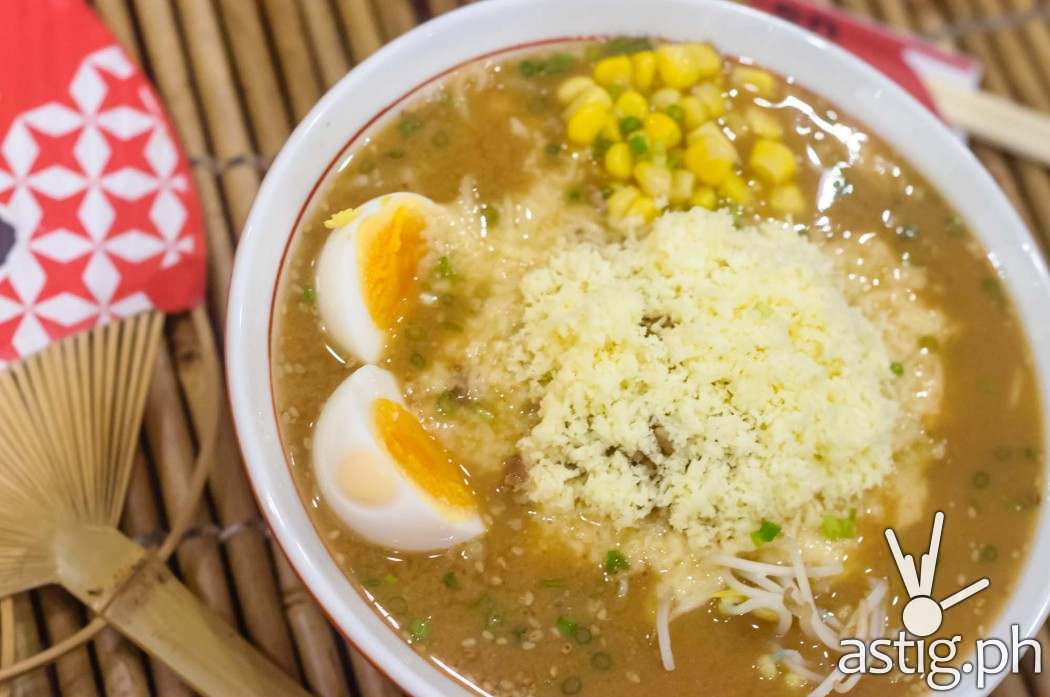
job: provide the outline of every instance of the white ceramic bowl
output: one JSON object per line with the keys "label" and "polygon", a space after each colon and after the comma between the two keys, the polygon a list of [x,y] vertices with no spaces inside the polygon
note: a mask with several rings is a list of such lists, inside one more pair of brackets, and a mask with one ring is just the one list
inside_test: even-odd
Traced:
{"label": "white ceramic bowl", "polygon": [[[430,21],[386,46],[343,78],[316,106],[291,137],[272,166],[257,197],[238,250],[230,298],[227,338],[228,379],[236,424],[251,479],[266,518],[300,576],[333,621],[378,666],[413,696],[463,695],[467,692],[409,648],[375,615],[329,557],[297,493],[280,442],[271,391],[269,355],[272,300],[285,250],[319,184],[355,135],[424,83],[471,59],[536,41],[593,35],[642,34],[681,40],[710,40],[725,52],[749,57],[797,80],[867,125],[900,152],[942,192],[976,232],[1000,270],[1020,312],[1035,356],[1044,405],[1050,405],[1050,323],[1044,319],[1050,296],[1050,280],[1036,244],[992,179],[958,140],[909,95],[867,65],[815,35],[740,5],[706,0],[488,0]],[[1017,623],[1026,637],[1046,618],[1050,588],[1050,518],[1043,508],[1032,553],[1010,602],[993,626],[993,636],[1008,637],[1010,623]],[[956,694],[983,694],[965,683]]]}

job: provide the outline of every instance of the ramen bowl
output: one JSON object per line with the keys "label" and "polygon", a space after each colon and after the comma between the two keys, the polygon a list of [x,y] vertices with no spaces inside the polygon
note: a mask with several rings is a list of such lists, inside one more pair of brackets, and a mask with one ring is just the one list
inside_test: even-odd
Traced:
{"label": "ramen bowl", "polygon": [[[1050,279],[1036,243],[993,180],[956,136],[908,94],[872,68],[823,39],[777,19],[736,4],[697,0],[574,0],[491,0],[441,16],[398,38],[362,63],[330,90],[294,132],[268,172],[241,238],[230,295],[227,331],[227,370],[233,413],[250,478],[265,517],[300,577],[334,624],[376,665],[404,690],[417,696],[470,694],[462,683],[400,637],[341,569],[310,515],[319,502],[301,496],[286,456],[271,377],[279,282],[293,239],[319,207],[326,187],[348,163],[348,155],[382,125],[395,121],[401,106],[465,64],[487,57],[494,59],[586,37],[649,36],[671,41],[710,41],[725,55],[744,56],[785,76],[856,120],[895,151],[944,198],[984,248],[1005,296],[1011,299],[1030,351],[1033,399],[1050,405],[1050,326],[1041,318],[1050,294]],[[1050,520],[1040,506],[1024,559],[1018,561],[1013,590],[995,618],[984,623],[982,638],[1010,639],[1012,625],[1030,637],[1046,618],[1050,596]],[[965,675],[959,694],[985,694],[1000,676],[992,676],[981,690]],[[1045,408],[1034,425],[1041,440],[1047,434]],[[952,520],[967,514],[948,510],[945,535],[951,535]],[[1045,498],[1045,478],[1036,483],[1035,499]]]}

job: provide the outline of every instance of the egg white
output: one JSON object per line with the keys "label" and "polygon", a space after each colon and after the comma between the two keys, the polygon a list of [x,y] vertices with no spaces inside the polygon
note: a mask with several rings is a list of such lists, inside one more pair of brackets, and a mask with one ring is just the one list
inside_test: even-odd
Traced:
{"label": "egg white", "polygon": [[365,363],[379,362],[386,340],[386,332],[378,327],[370,314],[362,286],[357,247],[357,240],[361,224],[375,215],[388,213],[393,206],[407,203],[417,208],[429,222],[441,210],[428,198],[414,193],[396,192],[377,197],[358,207],[352,221],[331,232],[317,261],[316,282],[317,303],[324,328],[342,348],[348,350]]}
{"label": "egg white", "polygon": [[[315,474],[322,496],[339,517],[360,536],[375,544],[406,551],[428,551],[444,549],[476,537],[486,530],[477,512],[457,519],[407,478],[383,446],[374,426],[373,407],[376,400],[386,399],[404,406],[397,382],[390,372],[372,365],[365,365],[358,369],[338,387],[325,404],[315,426],[312,455]],[[394,477],[393,494],[380,503],[363,503],[349,496],[342,482],[348,477],[373,476],[380,473],[374,469],[370,476],[361,462],[367,460],[381,468],[384,475]]]}

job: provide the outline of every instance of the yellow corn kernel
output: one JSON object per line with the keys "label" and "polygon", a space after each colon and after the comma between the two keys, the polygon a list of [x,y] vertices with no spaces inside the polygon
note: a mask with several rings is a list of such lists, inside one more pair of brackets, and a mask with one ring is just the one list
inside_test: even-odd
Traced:
{"label": "yellow corn kernel", "polygon": [[603,138],[611,142],[618,142],[622,140],[622,136],[619,125],[619,119],[614,112],[610,111],[606,113],[605,121],[599,135]]}
{"label": "yellow corn kernel", "polygon": [[721,58],[715,49],[707,44],[687,44],[686,49],[689,53],[699,72],[699,79],[704,79],[712,77],[720,73],[721,69]]}
{"label": "yellow corn kernel", "polygon": [[718,118],[725,114],[727,110],[727,105],[722,88],[710,82],[705,82],[694,88],[693,92],[703,105],[707,112],[708,118]]}
{"label": "yellow corn kernel", "polygon": [[707,112],[705,108],[698,98],[692,95],[683,97],[680,101],[679,104],[684,114],[684,125],[689,130],[695,129],[707,121]]}
{"label": "yellow corn kernel", "polygon": [[774,96],[776,89],[776,80],[772,74],[766,71],[748,66],[735,66],[732,71],[730,78],[731,84],[743,90],[754,93],[760,96],[769,98]]}
{"label": "yellow corn kernel", "polygon": [[678,89],[683,89],[692,85],[700,78],[701,72],[696,53],[687,46],[682,44],[670,44],[659,47],[656,52],[656,62],[657,72],[664,85]]}
{"label": "yellow corn kernel", "polygon": [[595,85],[594,81],[590,77],[584,76],[575,76],[564,81],[560,84],[557,90],[557,97],[560,103],[567,105],[586,89]]}
{"label": "yellow corn kernel", "polygon": [[605,86],[619,85],[626,86],[631,84],[633,72],[632,61],[628,56],[622,55],[602,59],[594,66],[593,77],[598,84]]}
{"label": "yellow corn kernel", "polygon": [[649,137],[652,142],[660,144],[666,149],[672,148],[680,142],[682,138],[681,130],[676,121],[665,113],[654,112],[646,116],[644,123],[644,131]]}
{"label": "yellow corn kernel", "polygon": [[651,89],[656,69],[656,55],[651,51],[641,51],[632,56],[634,86],[641,92],[647,92]]}
{"label": "yellow corn kernel", "polygon": [[627,90],[618,97],[615,103],[615,109],[618,115],[622,117],[632,116],[640,120],[644,118],[648,113],[648,102],[638,91],[632,90]]}
{"label": "yellow corn kernel", "polygon": [[653,94],[650,100],[653,109],[657,111],[664,111],[670,106],[678,103],[682,96],[679,90],[670,87],[666,87],[659,90]]}
{"label": "yellow corn kernel", "polygon": [[774,140],[778,140],[782,138],[785,130],[775,116],[768,111],[755,106],[750,106],[746,112],[746,121],[751,131],[756,135],[760,137]]}
{"label": "yellow corn kernel", "polygon": [[621,179],[627,179],[632,175],[633,161],[633,157],[629,145],[623,142],[619,142],[611,146],[606,152],[604,159],[605,170],[612,176]]}
{"label": "yellow corn kernel", "polygon": [[702,183],[715,187],[722,182],[730,172],[732,168],[739,160],[739,156],[734,146],[713,122],[708,122],[690,134],[691,142],[685,153],[685,164]]}
{"label": "yellow corn kernel", "polygon": [[689,170],[679,168],[672,171],[672,179],[670,195],[670,202],[677,204],[682,204],[689,200],[692,195],[695,182],[695,174]]}
{"label": "yellow corn kernel", "polygon": [[627,210],[626,217],[630,218],[637,217],[646,222],[652,221],[658,213],[658,209],[653,199],[647,196],[638,196]]}
{"label": "yellow corn kernel", "polygon": [[641,195],[641,193],[635,186],[623,186],[615,191],[607,201],[607,209],[609,214],[612,218],[617,219],[625,217],[628,210]]}
{"label": "yellow corn kernel", "polygon": [[570,141],[579,145],[589,145],[593,143],[606,122],[607,108],[597,103],[593,103],[582,106],[567,122],[567,135]]}
{"label": "yellow corn kernel", "polygon": [[671,192],[672,180],[672,174],[666,166],[657,165],[651,162],[644,161],[635,165],[633,173],[635,178],[643,192],[653,198],[668,198]]}
{"label": "yellow corn kernel", "polygon": [[732,202],[742,205],[747,205],[751,203],[753,199],[752,193],[745,180],[739,175],[734,172],[730,172],[718,186],[718,193],[725,198]]}
{"label": "yellow corn kernel", "polygon": [[567,120],[571,118],[575,113],[585,106],[592,104],[597,104],[605,108],[611,107],[612,103],[611,97],[607,91],[601,87],[593,84],[577,94],[570,104],[563,112],[563,117]]}
{"label": "yellow corn kernel", "polygon": [[783,143],[765,138],[760,138],[754,144],[749,160],[749,165],[752,171],[761,179],[768,184],[775,185],[783,183],[789,180],[795,175],[797,168],[794,153]]}
{"label": "yellow corn kernel", "polygon": [[798,186],[792,183],[790,184],[782,184],[773,188],[769,194],[768,199],[770,206],[779,212],[796,216],[804,213],[806,209],[806,204],[802,194]]}
{"label": "yellow corn kernel", "polygon": [[690,205],[694,207],[700,206],[709,210],[714,210],[717,204],[717,194],[713,188],[705,186],[700,186],[695,191],[689,201]]}

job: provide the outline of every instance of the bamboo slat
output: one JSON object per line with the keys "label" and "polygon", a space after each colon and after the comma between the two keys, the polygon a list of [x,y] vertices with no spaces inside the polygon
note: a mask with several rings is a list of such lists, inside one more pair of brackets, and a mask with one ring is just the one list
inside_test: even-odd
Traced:
{"label": "bamboo slat", "polygon": [[[200,97],[200,106],[205,118],[212,148],[211,156],[217,160],[232,228],[237,234],[244,225],[260,178],[256,163],[246,156],[254,151],[242,118],[237,88],[230,71],[224,41],[214,7],[206,0],[177,0],[176,5],[184,39]],[[141,15],[145,13],[151,16],[152,38],[147,38],[147,45],[160,33],[170,32],[173,21],[165,23],[162,18],[170,13],[166,3],[138,0]],[[167,59],[182,61],[182,52],[173,47],[165,53]]]}
{"label": "bamboo slat", "polygon": [[310,0],[299,0],[299,8],[304,18],[304,22],[315,60],[319,68],[322,84],[326,87],[331,86],[349,70],[349,63],[345,47],[339,31],[338,15],[329,3]]}
{"label": "bamboo slat", "polygon": [[[181,406],[182,397],[174,373],[172,359],[165,346],[159,352],[147,400],[144,422],[144,430],[161,491],[161,498],[166,516],[170,519],[180,510],[188,485],[193,458],[192,436]],[[236,624],[236,615],[226,580],[222,557],[216,540],[208,535],[188,536],[181,542],[175,555],[182,577],[194,592],[210,607],[231,624]],[[205,501],[196,507],[193,525],[198,529],[207,529],[213,526]]]}
{"label": "bamboo slat", "polygon": [[294,1],[284,0],[264,0],[263,6],[277,56],[277,67],[282,78],[281,83],[288,98],[293,115],[305,115],[319,98],[321,84],[317,69],[310,54],[304,22]]}
{"label": "bamboo slat", "polygon": [[[127,497],[127,503],[122,520],[122,528],[134,539],[147,544],[151,541],[159,540],[163,526],[162,519],[152,487],[150,475],[150,466],[141,450],[136,455]],[[160,661],[150,660],[150,668],[157,697],[192,697],[192,691],[169,669]]]}
{"label": "bamboo slat", "polygon": [[350,51],[355,62],[359,62],[372,53],[382,45],[382,40],[377,21],[370,8],[368,0],[336,0],[344,30],[349,40]]}
{"label": "bamboo slat", "polygon": [[[230,84],[223,91],[225,117],[237,125],[243,122],[233,116],[243,113],[233,98],[239,88],[243,92],[246,111],[254,116],[255,149],[250,147],[246,137],[235,139],[229,133],[213,141],[218,150],[228,138],[230,149],[241,146],[234,156],[255,151],[267,158],[274,156],[286,139],[289,120],[266,38],[257,4],[234,0],[220,0],[219,6],[233,58],[229,74]],[[207,26],[208,35],[218,35],[218,27],[214,25],[214,15],[199,8],[196,3],[190,3],[195,10],[195,25],[199,28]],[[220,79],[206,79],[198,83],[205,95],[216,94],[207,88],[220,84]],[[255,193],[244,193],[245,200],[237,204],[238,209],[250,205]],[[224,60],[218,49],[208,50],[211,60]],[[201,72],[195,64],[195,74]],[[236,233],[242,225],[236,225]]]}
{"label": "bamboo slat", "polygon": [[386,41],[390,41],[413,27],[417,22],[415,11],[410,0],[373,0]]}
{"label": "bamboo slat", "polygon": [[[55,643],[72,635],[83,626],[83,608],[64,590],[54,586],[44,588],[38,591],[46,628],[50,642]],[[62,697],[98,697],[95,680],[95,675],[87,647],[79,647],[67,653],[58,659],[54,665],[58,689]]]}
{"label": "bamboo slat", "polygon": [[[30,594],[22,593],[10,599],[15,631],[14,636],[14,659],[21,660],[36,654],[42,646]],[[53,693],[47,669],[38,669],[13,679],[5,688],[9,688],[9,697],[50,697]]]}
{"label": "bamboo slat", "polygon": [[429,0],[428,4],[431,14],[435,16],[443,14],[456,8],[458,5],[455,0]]}

